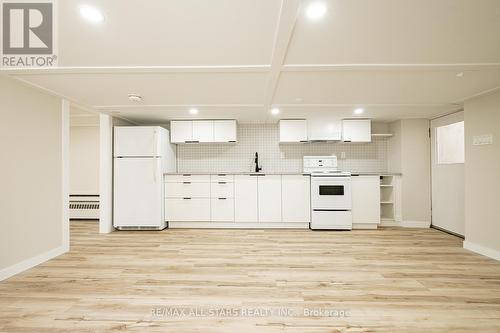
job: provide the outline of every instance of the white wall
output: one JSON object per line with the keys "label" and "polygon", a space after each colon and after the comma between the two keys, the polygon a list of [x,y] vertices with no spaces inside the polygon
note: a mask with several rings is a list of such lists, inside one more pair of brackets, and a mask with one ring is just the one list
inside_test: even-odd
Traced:
{"label": "white wall", "polygon": [[[499,200],[500,178],[500,92],[468,101],[465,104],[465,238],[464,247],[500,260],[500,207]],[[493,145],[472,146],[473,137],[486,134],[493,134]]]}
{"label": "white wall", "polygon": [[409,226],[430,226],[431,220],[431,185],[430,162],[430,143],[429,132],[430,122],[426,119],[407,119],[394,122],[390,124],[390,129],[394,136],[389,140],[388,149],[388,168],[390,172],[402,172],[402,215],[403,223]]}
{"label": "white wall", "polygon": [[99,126],[71,126],[70,131],[70,195],[99,195]]}
{"label": "white wall", "polygon": [[14,80],[0,75],[0,108],[2,118],[0,122],[0,174],[1,180],[0,203],[0,280],[46,260],[67,250],[65,211],[63,193],[65,192],[64,171],[63,167],[65,146],[62,140],[68,114],[63,116],[61,99],[41,93]]}

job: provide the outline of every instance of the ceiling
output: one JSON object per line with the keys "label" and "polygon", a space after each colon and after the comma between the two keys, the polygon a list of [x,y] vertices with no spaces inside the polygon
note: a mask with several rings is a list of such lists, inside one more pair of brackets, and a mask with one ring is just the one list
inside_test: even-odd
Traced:
{"label": "ceiling", "polygon": [[[194,117],[187,111],[194,106],[200,111],[196,118],[234,118],[242,122],[273,122],[280,118],[352,117],[354,108],[365,108],[363,116],[385,121],[403,118],[430,118],[462,108],[464,100],[500,87],[500,0],[348,0],[314,0],[326,4],[326,16],[314,21],[308,19],[305,13],[311,1],[302,0],[123,0],[117,1],[93,0],[85,1],[104,12],[105,21],[97,25],[82,20],[78,11],[80,0],[59,1],[59,68],[43,69],[3,69],[7,74],[68,99],[85,109],[112,114],[140,124],[150,124]],[[131,102],[126,98],[130,92],[143,96],[143,102]],[[269,111],[273,106],[282,110],[278,116],[271,115]]]}

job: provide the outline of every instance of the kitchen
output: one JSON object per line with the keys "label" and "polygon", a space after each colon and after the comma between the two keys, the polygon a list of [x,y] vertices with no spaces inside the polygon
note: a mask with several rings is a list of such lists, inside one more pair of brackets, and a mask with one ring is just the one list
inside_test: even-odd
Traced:
{"label": "kitchen", "polygon": [[[318,230],[376,229],[382,220],[385,225],[401,225],[401,173],[388,172],[388,141],[392,136],[386,123],[374,123],[374,129],[386,133],[372,133],[372,120],[357,119],[310,121],[303,119],[279,120],[277,124],[239,124],[234,120],[183,120],[170,122],[170,132],[160,127],[115,127],[114,132],[114,227],[121,230],[179,228],[296,228]],[[150,165],[132,168],[125,164],[127,159],[136,166],[138,156],[163,156],[155,175],[151,178]],[[343,159],[339,162],[336,151]]]}
{"label": "kitchen", "polygon": [[36,0],[1,0],[0,65],[0,184],[0,332],[287,332],[499,332],[500,322],[500,214],[497,195],[500,187],[500,42],[500,2],[496,0],[346,0]]}

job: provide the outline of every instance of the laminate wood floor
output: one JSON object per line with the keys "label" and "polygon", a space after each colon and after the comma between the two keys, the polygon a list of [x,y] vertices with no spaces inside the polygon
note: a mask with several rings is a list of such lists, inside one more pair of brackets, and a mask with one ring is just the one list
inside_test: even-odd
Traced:
{"label": "laminate wood floor", "polygon": [[71,222],[71,252],[0,283],[0,332],[232,332],[500,332],[500,263],[462,249],[462,240],[433,229],[382,229],[370,231],[335,232],[317,232],[301,230],[167,230],[160,232],[118,232],[99,236],[97,224],[86,222]]}

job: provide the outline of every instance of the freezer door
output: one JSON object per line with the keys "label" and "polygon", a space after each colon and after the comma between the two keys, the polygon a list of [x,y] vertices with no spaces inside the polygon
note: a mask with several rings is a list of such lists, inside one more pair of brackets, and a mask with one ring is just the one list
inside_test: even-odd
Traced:
{"label": "freezer door", "polygon": [[114,157],[143,157],[162,156],[162,136],[163,129],[155,126],[137,126],[123,127],[114,127]]}
{"label": "freezer door", "polygon": [[163,193],[161,165],[161,158],[114,158],[114,196],[113,223],[115,227],[134,226],[160,227],[163,223]]}

